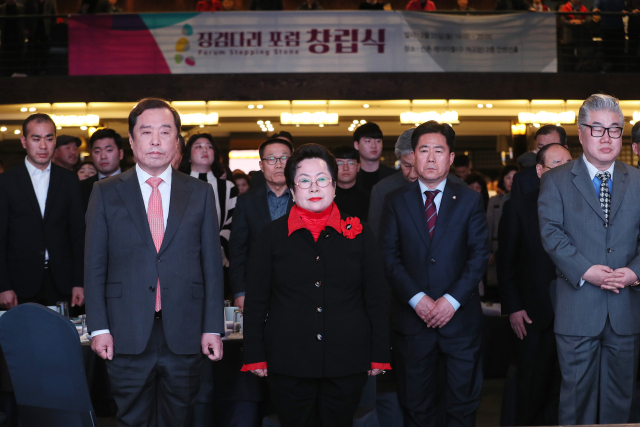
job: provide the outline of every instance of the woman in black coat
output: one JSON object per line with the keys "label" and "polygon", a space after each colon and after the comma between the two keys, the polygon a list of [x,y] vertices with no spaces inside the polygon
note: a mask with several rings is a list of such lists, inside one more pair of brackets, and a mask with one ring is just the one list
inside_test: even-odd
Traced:
{"label": "woman in black coat", "polygon": [[249,259],[244,317],[245,361],[244,371],[250,371],[260,376],[267,376],[272,398],[282,426],[321,426],[330,427],[351,426],[367,376],[380,374],[384,368],[389,370],[388,287],[385,281],[381,254],[371,230],[356,218],[345,218],[334,203],[337,168],[335,159],[323,146],[308,143],[294,151],[285,168],[286,180],[296,203],[289,214],[265,226],[253,248]]}

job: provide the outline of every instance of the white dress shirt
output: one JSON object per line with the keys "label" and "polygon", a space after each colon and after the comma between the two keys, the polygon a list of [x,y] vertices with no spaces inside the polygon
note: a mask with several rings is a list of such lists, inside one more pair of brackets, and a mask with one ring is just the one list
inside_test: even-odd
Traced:
{"label": "white dress shirt", "polygon": [[[422,194],[423,204],[426,204],[427,198],[425,192],[428,191],[433,191],[440,190],[437,194],[434,199],[434,204],[435,204],[437,213],[439,213],[439,209],[447,181],[446,177],[436,188],[432,189],[428,188],[422,181],[418,180],[421,193]],[[409,303],[411,307],[415,309],[415,307],[420,300],[427,295],[423,292],[420,292],[410,299]],[[447,293],[444,296],[451,304],[456,312],[461,304],[453,297]],[[437,220],[436,222],[436,228],[437,226]]]}
{"label": "white dress shirt", "polygon": [[[35,193],[40,209],[42,217],[44,218],[48,190],[50,181],[51,163],[50,161],[45,170],[38,169],[28,161],[28,157],[25,157],[25,162]],[[49,260],[48,250],[45,247],[45,261]]]}

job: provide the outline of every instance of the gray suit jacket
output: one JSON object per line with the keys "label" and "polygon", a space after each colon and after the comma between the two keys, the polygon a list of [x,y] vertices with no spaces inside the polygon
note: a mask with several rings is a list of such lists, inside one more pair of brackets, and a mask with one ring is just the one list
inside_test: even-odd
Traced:
{"label": "gray suit jacket", "polygon": [[604,213],[584,162],[581,158],[545,173],[542,178],[538,205],[539,221],[543,246],[558,269],[556,292],[555,333],[574,336],[596,336],[603,330],[608,315],[613,329],[619,335],[640,334],[640,291],[636,288],[623,288],[618,295],[585,282],[580,288],[580,281],[585,272],[593,265],[605,265],[614,269],[627,266],[640,277],[640,214],[640,171],[619,161],[615,162],[609,223],[605,224]]}
{"label": "gray suit jacket", "polygon": [[224,333],[223,316],[223,280],[215,198],[210,185],[174,170],[172,176],[170,208],[164,238],[159,252],[155,249],[135,168],[94,184],[86,216],[87,228],[85,250],[85,294],[88,326],[89,332],[109,328],[114,340],[114,352],[126,354],[139,354],[145,349],[152,330],[155,306],[157,280],[160,280],[164,333],[170,350],[176,354],[199,354],[202,333]]}

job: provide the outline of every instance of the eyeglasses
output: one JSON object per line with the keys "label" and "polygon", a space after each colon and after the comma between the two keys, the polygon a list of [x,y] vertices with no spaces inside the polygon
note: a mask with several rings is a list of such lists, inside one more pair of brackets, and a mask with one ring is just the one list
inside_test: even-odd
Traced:
{"label": "eyeglasses", "polygon": [[595,126],[583,124],[583,126],[589,127],[591,131],[591,136],[596,137],[603,137],[606,131],[610,137],[616,139],[622,137],[623,127],[609,127],[609,128],[601,126]]}
{"label": "eyeglasses", "polygon": [[277,158],[272,156],[262,159],[262,160],[267,162],[270,165],[275,165],[279,160],[280,162],[280,163],[284,165],[290,156],[284,156]]}
{"label": "eyeglasses", "polygon": [[350,168],[354,167],[356,165],[356,161],[352,160],[348,161],[337,161],[337,166],[340,167],[347,165],[349,169]]}
{"label": "eyeglasses", "polygon": [[321,177],[314,181],[306,178],[301,179],[298,183],[294,183],[300,188],[303,189],[307,189],[311,188],[312,184],[315,183],[319,186],[317,187],[323,188],[327,187],[332,181],[332,179],[324,177]]}

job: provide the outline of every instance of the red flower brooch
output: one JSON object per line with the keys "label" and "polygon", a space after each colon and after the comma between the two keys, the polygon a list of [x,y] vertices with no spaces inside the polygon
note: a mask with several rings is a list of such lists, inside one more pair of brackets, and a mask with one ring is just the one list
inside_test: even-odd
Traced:
{"label": "red flower brooch", "polygon": [[357,235],[361,233],[363,229],[362,225],[360,222],[359,218],[355,217],[349,217],[345,220],[341,220],[341,231],[344,236],[350,239],[354,239]]}

